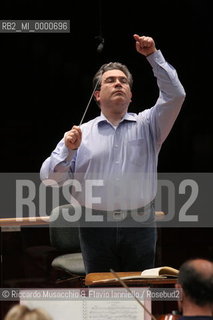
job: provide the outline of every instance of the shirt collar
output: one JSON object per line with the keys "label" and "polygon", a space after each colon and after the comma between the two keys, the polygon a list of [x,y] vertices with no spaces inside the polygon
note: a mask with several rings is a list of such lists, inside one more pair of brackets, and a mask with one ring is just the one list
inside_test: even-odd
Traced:
{"label": "shirt collar", "polygon": [[[121,122],[126,121],[132,121],[136,122],[135,114],[133,113],[126,113],[121,121]],[[108,119],[105,116],[105,115],[101,112],[100,116],[96,118],[96,124],[104,123],[108,122],[106,123],[109,123]]]}

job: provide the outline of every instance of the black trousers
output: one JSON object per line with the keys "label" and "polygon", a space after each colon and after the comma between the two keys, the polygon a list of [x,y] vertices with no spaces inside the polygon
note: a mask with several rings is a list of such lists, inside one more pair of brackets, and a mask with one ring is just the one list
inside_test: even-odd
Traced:
{"label": "black trousers", "polygon": [[83,227],[79,228],[81,248],[85,265],[86,273],[101,272],[108,272],[112,269],[117,272],[140,271],[154,267],[157,235],[155,222],[154,221],[154,213],[152,213],[147,223],[140,223],[130,224],[128,228],[126,222],[124,228],[122,222],[115,222],[114,226],[106,227]]}

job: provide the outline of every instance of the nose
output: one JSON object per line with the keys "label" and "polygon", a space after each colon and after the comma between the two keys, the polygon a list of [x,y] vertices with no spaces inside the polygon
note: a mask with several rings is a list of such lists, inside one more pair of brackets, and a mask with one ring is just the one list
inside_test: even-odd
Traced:
{"label": "nose", "polygon": [[115,81],[115,86],[117,87],[119,87],[117,86],[122,87],[122,84],[120,80],[119,79],[118,77]]}

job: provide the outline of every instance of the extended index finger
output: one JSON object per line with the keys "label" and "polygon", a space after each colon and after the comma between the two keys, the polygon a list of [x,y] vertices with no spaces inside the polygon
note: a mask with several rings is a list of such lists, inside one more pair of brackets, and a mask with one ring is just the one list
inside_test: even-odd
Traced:
{"label": "extended index finger", "polygon": [[139,41],[140,40],[140,36],[138,34],[134,34],[133,36],[136,41]]}

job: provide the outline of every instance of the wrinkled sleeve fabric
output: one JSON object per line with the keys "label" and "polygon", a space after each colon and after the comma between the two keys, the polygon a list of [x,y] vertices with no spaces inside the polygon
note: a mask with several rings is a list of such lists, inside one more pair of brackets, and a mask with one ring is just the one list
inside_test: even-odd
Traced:
{"label": "wrinkled sleeve fabric", "polygon": [[40,177],[42,181],[47,180],[52,180],[56,182],[60,185],[61,184],[68,179],[72,178],[73,176],[74,169],[75,165],[75,160],[77,152],[77,150],[70,150],[66,147],[64,143],[64,139],[62,139],[58,144],[55,149],[51,154],[43,163],[40,172]]}
{"label": "wrinkled sleeve fabric", "polygon": [[157,84],[159,88],[159,96],[157,100],[155,105],[151,108],[143,111],[141,114],[150,122],[150,126],[156,143],[160,146],[164,141],[168,135],[180,111],[184,101],[185,97],[185,91],[179,79],[176,71],[164,58],[160,50],[147,57],[147,58],[153,70],[154,75],[157,80]]}

